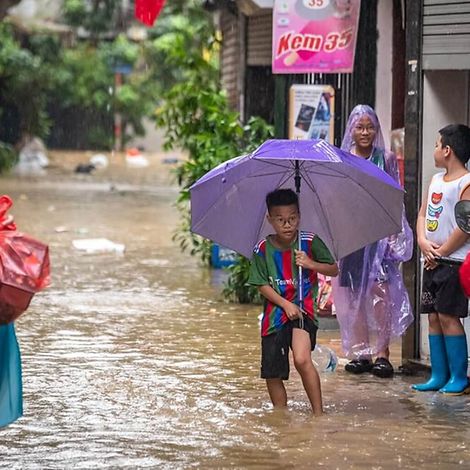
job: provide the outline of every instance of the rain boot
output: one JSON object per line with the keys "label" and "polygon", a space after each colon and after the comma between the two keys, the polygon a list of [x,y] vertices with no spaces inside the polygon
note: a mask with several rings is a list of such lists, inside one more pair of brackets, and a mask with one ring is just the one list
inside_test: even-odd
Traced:
{"label": "rain boot", "polygon": [[450,375],[446,350],[446,346],[443,335],[429,335],[430,358],[431,362],[431,378],[425,383],[412,385],[412,388],[418,391],[436,391],[440,389],[448,382]]}
{"label": "rain boot", "polygon": [[447,335],[444,336],[450,372],[450,380],[439,390],[441,393],[453,395],[460,395],[466,393],[470,393],[470,384],[467,375],[468,359],[466,335]]}

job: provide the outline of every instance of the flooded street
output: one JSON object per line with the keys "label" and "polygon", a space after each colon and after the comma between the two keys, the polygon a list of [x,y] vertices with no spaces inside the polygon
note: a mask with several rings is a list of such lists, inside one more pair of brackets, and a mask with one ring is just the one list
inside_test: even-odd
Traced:
{"label": "flooded street", "polygon": [[[51,245],[52,287],[34,297],[31,307],[16,323],[23,361],[24,417],[0,432],[0,469],[233,468],[279,469],[300,468],[354,469],[467,468],[470,464],[470,399],[466,397],[444,397],[437,393],[414,393],[409,385],[419,379],[397,375],[391,380],[346,374],[342,369],[321,375],[326,415],[313,419],[298,374],[293,370],[288,384],[289,410],[272,411],[263,380],[259,380],[259,306],[228,305],[220,300],[220,282],[194,258],[182,253],[171,237],[180,217],[173,206],[178,193],[163,165],[146,169],[134,169],[113,175],[79,177],[58,172],[35,181],[1,178],[1,191],[14,199],[13,213],[20,229]],[[82,238],[106,238],[126,245],[125,253],[85,254],[74,249],[71,241]],[[319,332],[319,343],[336,340],[337,332]]]}

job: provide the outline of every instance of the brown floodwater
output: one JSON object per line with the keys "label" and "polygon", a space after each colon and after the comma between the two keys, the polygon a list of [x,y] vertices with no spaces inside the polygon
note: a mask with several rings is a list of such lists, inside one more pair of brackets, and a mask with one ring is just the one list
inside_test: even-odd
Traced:
{"label": "brown floodwater", "polygon": [[[369,375],[357,377],[346,374],[341,368],[321,374],[325,411],[323,418],[313,418],[298,376],[294,371],[288,385],[289,407],[281,411],[271,409],[263,381],[258,378],[259,358],[258,307],[222,303],[220,296],[220,273],[212,272],[181,251],[171,238],[179,217],[173,205],[178,194],[162,165],[151,178],[149,170],[136,169],[118,174],[79,177],[64,171],[34,180],[0,179],[1,191],[14,197],[13,213],[20,229],[50,244],[53,273],[51,288],[35,297],[30,308],[16,323],[23,361],[24,417],[0,432],[0,468],[11,469],[172,468],[235,468],[278,469],[301,468],[354,469],[468,468],[470,464],[470,399],[466,397],[444,397],[436,393],[414,393],[409,386],[416,378],[397,375],[391,380],[382,380]],[[103,237],[126,245],[125,253],[84,254],[71,246],[74,239]],[[321,331],[320,342],[337,346],[337,332]]]}

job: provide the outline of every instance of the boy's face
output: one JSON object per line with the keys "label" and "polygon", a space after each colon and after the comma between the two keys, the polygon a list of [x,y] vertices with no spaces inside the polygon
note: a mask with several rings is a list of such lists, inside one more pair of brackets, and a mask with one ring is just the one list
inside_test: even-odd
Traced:
{"label": "boy's face", "polygon": [[434,153],[435,167],[438,168],[446,168],[446,157],[449,155],[450,149],[448,146],[442,147],[441,135],[440,137],[440,134],[436,141],[435,146]]}
{"label": "boy's face", "polygon": [[287,244],[291,243],[295,239],[300,222],[300,215],[296,204],[290,205],[272,206],[267,216],[268,221],[272,225],[279,240]]}

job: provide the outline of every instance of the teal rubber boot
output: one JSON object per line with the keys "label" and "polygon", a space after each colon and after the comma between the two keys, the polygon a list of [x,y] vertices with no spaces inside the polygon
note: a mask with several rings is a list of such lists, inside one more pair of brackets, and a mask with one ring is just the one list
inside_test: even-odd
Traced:
{"label": "teal rubber boot", "polygon": [[429,335],[430,358],[431,362],[431,376],[429,380],[422,384],[416,384],[412,385],[412,389],[419,391],[436,391],[442,388],[449,381],[450,375],[446,349],[446,345],[443,335]]}
{"label": "teal rubber boot", "polygon": [[444,336],[450,371],[450,379],[439,391],[442,393],[452,395],[461,395],[465,393],[470,393],[470,384],[467,376],[468,358],[466,335],[448,336]]}

